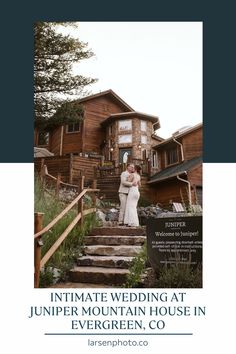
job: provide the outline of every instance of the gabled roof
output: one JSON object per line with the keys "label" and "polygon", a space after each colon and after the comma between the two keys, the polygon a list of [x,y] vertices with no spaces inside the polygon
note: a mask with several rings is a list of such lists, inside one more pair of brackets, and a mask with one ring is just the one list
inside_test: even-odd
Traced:
{"label": "gabled roof", "polygon": [[96,94],[95,94],[85,97],[81,98],[76,101],[80,103],[100,97],[105,96],[109,96],[121,104],[129,111],[133,111],[133,108],[131,107],[115,93],[113,90],[110,89]]}
{"label": "gabled roof", "polygon": [[202,126],[204,124],[200,123],[192,127],[190,127],[188,128],[183,131],[180,130],[179,134],[178,132],[174,133],[171,137],[166,139],[157,145],[154,146],[154,148],[158,148],[161,147],[166,144],[172,141],[174,136],[175,140],[176,139],[180,138],[192,132],[193,131],[198,129],[202,127]]}
{"label": "gabled roof", "polygon": [[157,173],[150,178],[149,184],[161,182],[168,179],[176,177],[178,175],[180,175],[193,169],[199,165],[202,164],[202,156],[199,156],[187,161],[185,161],[180,164],[166,168]]}
{"label": "gabled roof", "polygon": [[160,124],[159,119],[157,116],[151,115],[145,113],[134,111],[130,112],[126,112],[111,114],[107,119],[102,122],[102,125],[105,125],[109,123],[109,122],[118,118],[125,119],[135,116],[137,116],[145,120],[148,120],[152,122],[152,123],[156,123],[158,129],[159,127],[160,129]]}

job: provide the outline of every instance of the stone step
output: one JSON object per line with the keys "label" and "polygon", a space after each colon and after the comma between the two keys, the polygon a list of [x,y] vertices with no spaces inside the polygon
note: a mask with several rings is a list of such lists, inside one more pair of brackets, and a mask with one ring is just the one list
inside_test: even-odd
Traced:
{"label": "stone step", "polygon": [[87,255],[93,255],[112,256],[126,256],[130,257],[135,256],[141,251],[142,247],[140,246],[129,246],[125,245],[113,246],[97,245],[94,245],[92,246],[85,246],[84,249],[84,253]]}
{"label": "stone step", "polygon": [[78,266],[80,267],[76,267],[70,271],[70,279],[72,282],[83,283],[103,284],[116,285],[121,285],[125,283],[127,275],[129,274],[129,271],[126,269],[111,268],[95,267],[88,267]]}
{"label": "stone step", "polygon": [[143,236],[113,236],[95,235],[93,236],[86,236],[85,239],[85,245],[96,245],[100,244],[101,245],[143,245],[147,237]]}
{"label": "stone step", "polygon": [[101,284],[86,283],[72,282],[66,282],[62,283],[57,283],[49,287],[52,288],[109,288],[109,285]]}
{"label": "stone step", "polygon": [[98,267],[119,268],[128,268],[134,258],[135,257],[115,256],[83,256],[77,259],[77,265],[80,266],[94,266]]}
{"label": "stone step", "polygon": [[106,236],[106,235],[110,236],[114,235],[125,236],[133,236],[131,235],[138,236],[145,236],[146,232],[145,233],[145,228],[141,227],[132,227],[119,226],[115,227],[102,227],[94,228],[90,233],[90,235],[101,235]]}

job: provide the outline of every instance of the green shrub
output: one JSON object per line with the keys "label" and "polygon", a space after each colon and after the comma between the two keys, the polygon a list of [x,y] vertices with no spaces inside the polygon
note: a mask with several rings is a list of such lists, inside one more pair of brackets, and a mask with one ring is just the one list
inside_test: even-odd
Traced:
{"label": "green shrub", "polygon": [[125,283],[124,287],[128,288],[132,288],[137,287],[140,285],[142,277],[142,273],[143,274],[146,267],[147,255],[147,251],[146,242],[143,246],[141,251],[140,252],[133,260],[130,267],[129,268],[130,273],[128,274],[126,283]]}
{"label": "green shrub", "polygon": [[175,264],[168,267],[168,266],[163,267],[160,271],[156,283],[156,287],[159,288],[202,288],[202,266],[200,265],[194,269],[188,264]]}

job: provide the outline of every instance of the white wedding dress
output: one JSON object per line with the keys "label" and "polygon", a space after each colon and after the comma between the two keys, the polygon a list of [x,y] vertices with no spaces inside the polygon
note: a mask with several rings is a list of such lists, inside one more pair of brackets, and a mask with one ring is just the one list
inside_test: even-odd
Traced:
{"label": "white wedding dress", "polygon": [[[130,226],[139,226],[139,222],[137,210],[137,205],[140,195],[139,188],[138,184],[137,186],[134,186],[130,187],[127,199],[125,212],[124,223]],[[134,179],[133,181],[140,183],[140,175],[136,173],[134,173]]]}

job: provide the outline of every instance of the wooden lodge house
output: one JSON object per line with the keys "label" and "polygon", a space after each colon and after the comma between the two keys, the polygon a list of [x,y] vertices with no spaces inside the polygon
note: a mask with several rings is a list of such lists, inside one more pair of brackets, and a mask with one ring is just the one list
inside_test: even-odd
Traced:
{"label": "wooden lodge house", "polygon": [[193,127],[188,127],[173,134],[171,138],[165,140],[154,147],[158,157],[158,172],[151,176],[148,182],[155,200],[166,207],[173,202],[179,202],[187,205],[194,204],[202,205],[202,138],[202,124],[199,124]]}
{"label": "wooden lodge house", "polygon": [[[59,171],[64,182],[77,183],[79,173],[84,173],[88,179],[92,180],[95,168],[100,171],[100,188],[104,190],[105,194],[110,185],[110,195],[118,195],[119,174],[129,160],[142,166],[143,176],[143,185],[140,194],[146,199],[156,203],[159,202],[165,206],[171,201],[201,203],[201,190],[202,184],[201,180],[202,132],[202,125],[178,132],[170,138],[165,140],[155,134],[160,127],[159,117],[135,111],[115,93],[111,89],[80,99],[76,102],[83,106],[84,116],[80,123],[57,126],[48,132],[41,132],[36,128],[34,139],[36,147],[46,149],[55,156],[45,157],[45,162],[51,174],[56,175]],[[35,158],[35,166],[38,171],[40,164],[40,158]],[[101,175],[102,171],[106,174]]]}
{"label": "wooden lodge house", "polygon": [[60,156],[70,155],[103,157],[105,161],[113,161],[116,167],[126,161],[126,157],[130,156],[133,159],[144,160],[150,155],[152,146],[156,145],[160,139],[154,133],[160,126],[158,117],[138,112],[135,111],[116,94],[111,89],[103,92],[83,98],[77,101],[83,106],[84,114],[84,119],[79,123],[59,126],[47,133],[35,130],[35,146],[46,148],[55,155]]}

